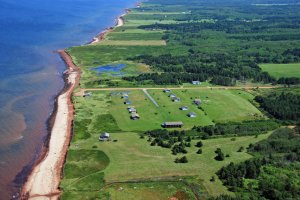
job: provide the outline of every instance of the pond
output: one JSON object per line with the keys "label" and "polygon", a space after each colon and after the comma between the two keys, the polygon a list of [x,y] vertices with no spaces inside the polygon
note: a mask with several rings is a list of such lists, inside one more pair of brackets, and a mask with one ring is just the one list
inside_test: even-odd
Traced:
{"label": "pond", "polygon": [[120,71],[127,65],[125,64],[113,64],[111,65],[100,66],[95,68],[90,68],[90,70],[92,70],[96,71],[98,75],[107,74],[111,74],[113,76],[120,76],[124,75],[124,73]]}

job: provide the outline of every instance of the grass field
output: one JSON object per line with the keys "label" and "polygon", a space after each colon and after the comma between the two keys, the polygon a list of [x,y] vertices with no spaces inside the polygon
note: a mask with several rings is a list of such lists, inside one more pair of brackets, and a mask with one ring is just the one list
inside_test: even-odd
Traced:
{"label": "grass field", "polygon": [[[98,135],[94,135],[89,139],[76,142],[72,144],[70,149],[76,151],[80,150],[89,151],[93,149],[101,150],[106,154],[110,161],[109,165],[103,170],[99,170],[98,174],[104,172],[104,178],[106,184],[117,182],[123,182],[137,180],[143,183],[153,179],[170,177],[175,176],[183,177],[188,176],[195,176],[202,181],[200,182],[210,195],[218,195],[224,193],[229,193],[219,180],[212,182],[210,180],[217,170],[231,162],[240,162],[250,158],[252,156],[244,152],[237,152],[241,146],[246,147],[250,144],[261,140],[267,138],[270,134],[261,135],[256,138],[252,136],[238,137],[234,140],[230,138],[224,138],[212,139],[203,141],[203,155],[195,154],[198,148],[194,146],[197,140],[192,140],[192,147],[187,148],[188,152],[187,157],[190,163],[184,164],[178,164],[174,163],[174,158],[179,157],[171,154],[169,149],[158,147],[153,147],[144,139],[140,139],[138,134],[130,132],[123,132],[119,133],[111,133],[112,140],[117,140],[117,142],[98,142]],[[83,187],[85,181],[96,182],[94,175],[98,173],[86,171],[82,173],[81,177],[69,179],[65,177],[62,187],[65,191],[72,190],[77,191],[80,189],[85,189],[99,187],[98,190],[104,186],[100,184],[101,180],[91,186]],[[221,148],[224,153],[231,156],[220,162],[214,159],[215,154],[214,152],[216,148]],[[122,194],[118,194],[115,190],[115,185],[104,190],[115,195],[115,199]],[[130,197],[130,195],[139,194],[140,190],[133,190],[126,190],[125,196]],[[170,194],[173,190],[161,194],[162,196],[156,199],[165,199],[163,197]],[[151,187],[146,188],[143,186],[138,189],[149,191]],[[123,187],[130,187],[130,185],[126,185]]]}
{"label": "grass field", "polygon": [[277,78],[284,77],[300,77],[300,63],[296,63],[292,64],[261,64],[260,67],[261,67],[263,71],[265,71],[269,73],[273,76]]}
{"label": "grass field", "polygon": [[[229,193],[218,179],[214,182],[209,181],[217,170],[231,162],[239,162],[251,158],[249,154],[237,151],[242,145],[245,149],[250,143],[254,143],[267,137],[269,135],[261,135],[257,138],[252,136],[244,137],[239,137],[234,140],[230,138],[217,138],[203,141],[203,155],[195,154],[198,148],[194,146],[198,140],[192,140],[192,147],[187,148],[188,152],[187,157],[190,163],[184,164],[174,164],[174,159],[183,155],[173,156],[169,149],[151,146],[145,139],[139,139],[139,132],[160,128],[160,124],[164,121],[181,120],[185,123],[185,128],[190,128],[195,125],[206,125],[213,124],[212,120],[221,121],[247,119],[255,119],[249,113],[262,114],[247,101],[254,97],[247,92],[239,90],[178,90],[172,91],[183,100],[179,104],[171,101],[167,94],[160,90],[148,90],[148,92],[160,106],[156,107],[141,90],[129,91],[129,98],[137,109],[142,119],[136,121],[130,120],[128,112],[119,93],[101,92],[93,92],[91,97],[73,97],[76,110],[76,117],[74,126],[75,132],[64,169],[64,178],[61,184],[63,191],[63,199],[84,199],[86,194],[86,199],[127,199],[139,194],[140,199],[163,199],[178,195],[184,195],[186,199],[193,199],[193,193],[186,183],[182,183],[178,178],[170,182],[169,178],[180,177],[186,182],[187,177],[192,177],[192,184],[197,184],[200,195],[218,195],[224,193]],[[222,148],[223,152],[231,156],[220,162],[214,159],[214,152],[217,147]],[[105,131],[110,132],[112,140],[117,140],[117,142],[98,142],[99,134]],[[190,110],[197,113],[198,118],[188,118],[186,115],[188,111],[179,111],[179,105],[188,105]],[[203,103],[204,112],[191,103],[193,98],[205,99]],[[148,198],[145,198],[155,190],[155,194]],[[217,112],[224,114],[218,116]]]}
{"label": "grass field", "polygon": [[[120,128],[125,131],[142,131],[160,128],[161,123],[167,121],[183,121],[185,130],[191,128],[195,125],[210,125],[218,122],[239,121],[263,118],[262,113],[248,101],[254,98],[251,94],[240,90],[236,91],[226,90],[181,90],[175,90],[172,92],[181,98],[181,102],[172,102],[168,95],[159,90],[148,90],[149,94],[155,99],[159,106],[157,107],[148,99],[142,91],[130,91],[129,98],[132,102],[132,105],[136,107],[141,119],[133,122],[129,117],[128,111],[126,110],[127,106],[123,104],[123,100],[121,99],[121,95],[111,96],[112,103],[110,108],[110,112],[117,122]],[[202,110],[192,103],[195,98],[203,99]],[[186,115],[190,112],[195,112],[198,116],[195,118],[190,118]],[[189,106],[189,111],[182,111],[178,108],[181,106]]]}
{"label": "grass field", "polygon": [[165,46],[166,44],[167,43],[163,40],[105,40],[98,43],[94,45],[100,45],[123,46]]}

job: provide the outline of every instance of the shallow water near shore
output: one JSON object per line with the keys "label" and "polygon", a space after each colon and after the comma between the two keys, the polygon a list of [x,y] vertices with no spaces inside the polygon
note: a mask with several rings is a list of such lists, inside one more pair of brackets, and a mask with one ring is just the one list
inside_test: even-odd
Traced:
{"label": "shallow water near shore", "polygon": [[65,69],[64,64],[54,50],[87,43],[103,29],[114,25],[116,17],[124,12],[125,8],[133,7],[137,0],[126,0],[122,1],[116,0],[42,0],[21,1],[13,0],[0,0],[0,46],[0,119],[0,199],[9,199],[18,193],[20,186],[26,179],[29,169],[24,167],[33,163],[41,152],[43,143],[47,136],[47,120],[53,111],[55,98],[64,85],[62,73]]}

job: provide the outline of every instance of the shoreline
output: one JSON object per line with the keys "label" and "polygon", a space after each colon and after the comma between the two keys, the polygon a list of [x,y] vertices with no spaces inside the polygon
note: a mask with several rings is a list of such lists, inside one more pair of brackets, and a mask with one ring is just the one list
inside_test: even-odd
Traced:
{"label": "shoreline", "polygon": [[[31,170],[26,180],[21,188],[20,199],[59,199],[61,193],[59,186],[62,176],[63,168],[72,136],[73,123],[75,110],[71,99],[75,88],[79,85],[80,77],[80,68],[75,65],[70,55],[64,50],[57,50],[58,53],[67,67],[63,77],[65,82],[64,87],[60,93],[55,98],[55,105],[52,114],[47,121],[48,137],[45,138],[43,149],[37,160],[31,166]],[[96,36],[88,45],[91,45],[102,41],[108,33],[112,31],[113,29],[124,25],[124,16],[130,12],[130,10],[126,9],[124,14],[117,17],[115,26],[106,29]]]}
{"label": "shoreline", "polygon": [[48,144],[45,145],[45,149],[40,157],[37,161],[21,190],[21,199],[59,199],[60,194],[59,185],[60,183],[62,170],[67,151],[72,137],[72,129],[74,113],[74,109],[72,101],[71,102],[72,93],[79,83],[80,77],[80,69],[74,65],[70,56],[63,50],[59,50],[58,53],[65,62],[68,68],[65,74],[65,86],[62,92],[57,97],[56,104],[57,104],[55,116]]}
{"label": "shoreline", "polygon": [[98,43],[105,39],[105,37],[108,33],[112,32],[114,28],[123,26],[125,22],[124,20],[124,16],[128,14],[130,11],[130,9],[125,9],[125,13],[121,15],[116,18],[116,22],[114,27],[106,28],[105,30],[101,32],[93,38],[91,42],[87,43],[89,45],[97,44]]}

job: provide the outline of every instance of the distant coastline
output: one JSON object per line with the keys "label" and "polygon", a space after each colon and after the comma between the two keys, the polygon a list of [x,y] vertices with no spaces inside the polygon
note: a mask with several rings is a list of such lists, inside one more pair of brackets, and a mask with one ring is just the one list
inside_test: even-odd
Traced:
{"label": "distant coastline", "polygon": [[[20,195],[21,199],[36,199],[40,198],[55,199],[59,199],[61,191],[59,189],[59,185],[61,180],[63,167],[66,157],[68,149],[72,136],[72,128],[74,116],[74,107],[71,99],[75,88],[79,85],[80,77],[80,69],[74,63],[70,55],[64,50],[57,50],[60,56],[68,67],[64,74],[65,85],[62,91],[56,96],[54,110],[48,121],[48,126],[49,134],[45,142],[42,153],[37,161],[32,165],[32,169],[21,189],[21,193]],[[93,39],[89,44],[94,44],[99,42],[105,38],[106,34],[113,30],[113,28],[123,26],[124,24],[124,16],[131,11],[127,9],[125,13],[117,17],[115,27],[111,27],[106,29],[96,36]],[[138,7],[141,4],[137,4]]]}

